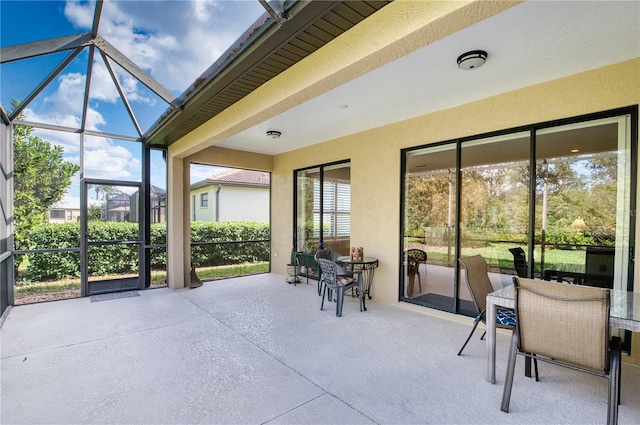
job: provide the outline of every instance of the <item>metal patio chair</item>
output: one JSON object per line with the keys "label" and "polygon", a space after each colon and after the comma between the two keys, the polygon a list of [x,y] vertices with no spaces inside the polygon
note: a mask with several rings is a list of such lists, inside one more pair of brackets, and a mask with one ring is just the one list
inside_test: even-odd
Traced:
{"label": "metal patio chair", "polygon": [[425,277],[426,275],[426,270],[427,254],[425,251],[418,249],[408,249],[406,252],[408,270],[411,272],[415,272],[418,278],[419,290],[421,294],[422,292],[420,270],[419,268],[420,264],[425,264],[424,268],[425,270]]}
{"label": "metal patio chair", "polygon": [[340,317],[342,313],[345,292],[350,289],[359,288],[358,297],[360,301],[360,311],[362,311],[364,306],[364,298],[362,290],[362,280],[360,271],[353,272],[350,276],[340,275],[338,272],[339,266],[335,263],[329,260],[321,258],[316,259],[321,269],[320,281],[322,286],[322,292],[321,311],[324,307],[325,293],[328,300],[332,300],[331,291],[335,291],[336,295],[336,316]]}
{"label": "metal patio chair", "polygon": [[[469,335],[457,355],[461,355],[464,349],[471,338],[479,323],[481,322],[486,324],[486,298],[488,294],[494,291],[489,278],[487,269],[487,263],[481,255],[458,259],[465,270],[465,280],[475,306],[479,313],[474,320],[474,325]],[[498,308],[496,316],[496,327],[505,329],[514,330],[516,321],[514,310],[503,308]],[[525,376],[531,377],[531,359],[527,358],[525,365]],[[538,381],[538,367],[537,362],[534,357],[535,380]],[[483,340],[486,333],[486,330],[481,337]]]}

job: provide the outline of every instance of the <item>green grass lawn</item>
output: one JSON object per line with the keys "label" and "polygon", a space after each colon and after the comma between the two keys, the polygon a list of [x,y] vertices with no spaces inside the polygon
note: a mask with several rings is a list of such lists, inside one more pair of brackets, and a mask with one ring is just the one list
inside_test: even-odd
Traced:
{"label": "green grass lawn", "polygon": [[[256,263],[246,263],[240,264],[198,268],[197,275],[204,280],[213,280],[254,274],[265,273],[269,271],[269,262],[258,262]],[[15,285],[15,297],[35,295],[43,293],[70,291],[80,291],[80,278],[53,281],[21,283]],[[165,286],[166,272],[151,272],[151,286]]]}

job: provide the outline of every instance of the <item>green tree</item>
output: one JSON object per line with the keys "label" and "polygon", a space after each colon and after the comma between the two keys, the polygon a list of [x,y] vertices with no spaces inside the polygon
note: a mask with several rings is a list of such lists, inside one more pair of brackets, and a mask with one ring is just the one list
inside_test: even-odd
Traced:
{"label": "green tree", "polygon": [[46,212],[52,205],[61,200],[71,183],[71,177],[79,171],[79,166],[64,160],[62,148],[31,134],[33,127],[16,125],[13,132],[14,155],[14,222],[15,246],[17,250],[30,248],[29,235],[33,229],[46,221]]}

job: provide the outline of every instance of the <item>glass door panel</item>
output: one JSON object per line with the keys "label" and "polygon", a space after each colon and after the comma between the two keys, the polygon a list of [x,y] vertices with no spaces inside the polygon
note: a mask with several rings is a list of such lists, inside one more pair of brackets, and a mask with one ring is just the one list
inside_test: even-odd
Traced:
{"label": "glass door panel", "polygon": [[629,116],[623,116],[555,127],[536,132],[536,211],[535,218],[538,258],[536,265],[548,279],[626,290],[629,273],[631,178],[631,166]]}
{"label": "glass door panel", "polygon": [[350,205],[350,164],[340,164],[332,166],[323,167],[323,221],[322,219],[323,237],[322,242],[324,248],[329,249],[343,255],[349,255],[350,249],[350,214],[351,210]]}
{"label": "glass door panel", "polygon": [[416,150],[407,153],[405,157],[403,229],[403,272],[401,282],[401,299],[422,305],[447,311],[454,311],[455,253],[456,167],[456,143]]}
{"label": "glass door panel", "polygon": [[297,213],[296,222],[296,251],[305,251],[307,246],[311,246],[314,242],[317,244],[320,238],[320,168],[307,169],[309,170],[298,171],[296,175],[296,203],[297,201],[296,209]]}
{"label": "glass door panel", "polygon": [[[514,253],[519,248],[526,253],[528,248],[529,216],[529,174],[530,140],[529,131],[464,142],[461,149],[461,172],[460,215],[459,219],[460,231],[460,257],[466,257],[480,254],[488,264],[489,276],[494,288],[498,289],[511,282],[511,276],[517,273],[516,263]],[[461,274],[459,287],[460,311],[475,311],[463,277]]]}

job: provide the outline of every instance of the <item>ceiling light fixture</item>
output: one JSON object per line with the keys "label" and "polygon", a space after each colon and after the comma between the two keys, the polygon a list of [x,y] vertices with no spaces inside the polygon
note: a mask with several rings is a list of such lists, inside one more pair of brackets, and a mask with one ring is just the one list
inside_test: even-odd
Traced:
{"label": "ceiling light fixture", "polygon": [[267,136],[273,138],[271,139],[276,139],[280,137],[282,133],[278,131],[274,131],[272,130],[266,132]]}
{"label": "ceiling light fixture", "polygon": [[465,53],[459,56],[457,60],[458,67],[463,70],[471,70],[476,69],[482,66],[486,62],[487,56],[487,52],[482,50],[473,50]]}

